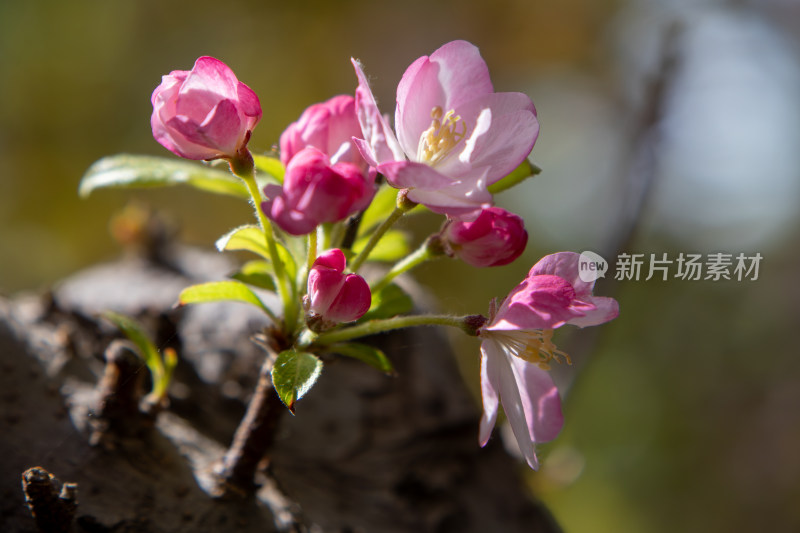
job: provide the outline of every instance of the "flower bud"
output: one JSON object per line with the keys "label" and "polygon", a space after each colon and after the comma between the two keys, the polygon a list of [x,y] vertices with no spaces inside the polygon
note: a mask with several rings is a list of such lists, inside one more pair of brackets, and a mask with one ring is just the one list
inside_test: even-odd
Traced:
{"label": "flower bud", "polygon": [[343,162],[332,164],[328,156],[316,148],[308,147],[297,153],[291,160],[286,169],[283,186],[269,185],[263,190],[268,200],[262,203],[262,209],[265,214],[286,232],[295,235],[306,234],[314,230],[316,226],[322,223],[339,221],[366,207],[374,195],[374,173],[362,173],[362,169],[353,163]]}
{"label": "flower bud", "polygon": [[371,305],[371,293],[368,285],[362,277],[356,274],[343,274],[347,262],[341,249],[332,249],[321,254],[315,261],[308,275],[308,292],[305,303],[311,319],[319,317],[327,325],[343,322],[348,322],[356,320],[365,314]]}
{"label": "flower bud", "polygon": [[245,148],[254,127],[263,114],[257,95],[247,86],[240,82],[229,67],[215,58],[205,56],[199,58],[191,71],[174,71],[162,77],[162,82],[154,91],[151,98],[153,109],[151,124],[154,138],[166,148],[181,157],[197,160],[207,160],[219,158],[236,158],[238,153]]}
{"label": "flower bud", "polygon": [[528,238],[523,221],[519,216],[497,207],[491,207],[482,210],[479,216],[474,221],[452,221],[442,230],[442,240],[448,255],[455,256],[475,267],[485,267],[505,265],[515,260],[524,251]]}
{"label": "flower bud", "polygon": [[280,159],[286,166],[298,152],[309,146],[316,148],[329,157],[333,163],[342,162],[354,163],[366,169],[366,163],[352,142],[352,137],[361,137],[362,133],[355,110],[355,99],[348,95],[338,95],[324,102],[312,105],[305,110],[297,121],[289,125],[280,138]]}

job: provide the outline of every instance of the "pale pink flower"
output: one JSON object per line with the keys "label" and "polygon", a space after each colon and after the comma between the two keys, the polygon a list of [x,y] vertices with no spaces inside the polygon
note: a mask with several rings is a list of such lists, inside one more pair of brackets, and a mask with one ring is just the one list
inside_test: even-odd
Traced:
{"label": "pale pink flower", "polygon": [[162,82],[154,91],[151,98],[153,109],[151,124],[154,138],[166,148],[181,157],[197,160],[208,160],[218,158],[235,158],[246,146],[252,131],[262,114],[258,97],[248,86],[238,80],[232,70],[222,62],[212,57],[205,56],[198,59],[191,71],[174,71],[162,77]]}
{"label": "pale pink flower", "polygon": [[408,199],[425,205],[433,211],[449,215],[475,216],[480,208],[490,206],[492,198],[486,187],[507,175],[528,156],[538,135],[539,127],[534,106],[529,97],[521,93],[495,93],[489,75],[488,69],[475,46],[465,41],[452,41],[429,55],[421,57],[409,66],[398,85],[395,118],[396,136],[380,113],[360,64],[353,60],[359,83],[356,93],[356,106],[364,138],[356,141],[364,158],[396,188],[409,189]]}
{"label": "pale pink flower", "polygon": [[550,361],[564,359],[569,361],[568,356],[556,348],[551,339],[554,329],[568,323],[581,327],[601,324],[618,316],[618,304],[613,298],[592,296],[593,282],[583,282],[578,275],[578,253],[562,252],[547,256],[534,265],[525,280],[513,290],[479,333],[482,339],[481,384],[483,403],[483,415],[480,423],[479,440],[482,447],[487,443],[496,422],[499,402],[502,404],[521,452],[532,469],[539,469],[534,444],[555,439],[563,424],[559,392],[547,371]]}
{"label": "pale pink flower", "polygon": [[313,147],[307,147],[299,152],[290,160],[285,173],[283,186],[269,185],[263,189],[268,200],[261,204],[262,211],[282,229],[293,235],[301,235],[309,233],[322,223],[340,221],[368,206],[374,194],[374,173],[364,173],[363,169],[354,163],[346,162],[331,163],[327,155]]}
{"label": "pale pink flower", "polygon": [[528,237],[523,221],[519,216],[497,207],[491,207],[482,210],[474,221],[455,220],[449,221],[441,233],[442,242],[448,255],[454,256],[475,267],[487,267],[505,265],[513,261],[523,253]]}
{"label": "pale pink flower", "polygon": [[338,95],[324,102],[315,104],[307,108],[296,122],[291,123],[280,137],[280,159],[286,166],[294,155],[306,147],[315,147],[329,157],[333,163],[344,162],[353,163],[366,168],[366,163],[354,145],[352,139],[361,136],[361,129],[356,114],[354,97],[349,95]]}
{"label": "pale pink flower", "polygon": [[346,259],[341,249],[332,249],[319,255],[313,264],[308,276],[308,289],[305,302],[310,318],[320,320],[326,325],[357,320],[367,312],[371,304],[371,293],[368,285],[362,277],[356,274],[344,274]]}

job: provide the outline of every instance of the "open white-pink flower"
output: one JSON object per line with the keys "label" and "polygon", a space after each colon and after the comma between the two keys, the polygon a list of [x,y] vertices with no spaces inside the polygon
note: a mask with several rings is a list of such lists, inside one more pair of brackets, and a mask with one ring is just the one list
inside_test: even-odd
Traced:
{"label": "open white-pink flower", "polygon": [[395,116],[395,135],[380,112],[360,64],[353,60],[359,83],[356,93],[356,106],[364,138],[355,141],[365,159],[382,174],[393,187],[409,190],[408,199],[425,205],[435,212],[462,217],[477,213],[481,207],[488,207],[493,199],[486,187],[507,175],[528,156],[538,135],[539,127],[534,106],[529,97],[521,93],[495,93],[489,75],[488,69],[475,46],[465,41],[454,41],[444,45],[429,56],[420,57],[408,67],[398,86]]}
{"label": "open white-pink flower", "polygon": [[618,304],[613,298],[592,296],[593,282],[583,282],[578,275],[579,253],[561,252],[547,256],[534,265],[525,280],[513,289],[497,311],[492,313],[489,323],[478,332],[482,339],[481,384],[483,411],[479,433],[479,441],[482,447],[487,443],[496,422],[499,404],[502,404],[521,452],[532,469],[539,469],[534,444],[554,439],[560,432],[563,422],[559,393],[547,370],[551,361],[569,360],[568,356],[556,348],[552,341],[553,330],[565,324],[572,324],[581,327],[602,324],[618,316]]}

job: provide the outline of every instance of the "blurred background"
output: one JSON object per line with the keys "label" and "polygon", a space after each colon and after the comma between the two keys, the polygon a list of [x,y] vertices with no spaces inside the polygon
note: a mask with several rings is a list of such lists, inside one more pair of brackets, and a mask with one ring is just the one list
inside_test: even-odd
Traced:
{"label": "blurred background", "polygon": [[[453,39],[467,39],[480,47],[498,91],[526,91],[537,105],[542,131],[531,158],[544,173],[497,198],[498,204],[524,216],[530,236],[528,251],[517,263],[485,272],[448,260],[422,266],[417,277],[434,288],[441,311],[484,313],[491,297],[505,295],[542,255],[562,250],[593,250],[609,260],[610,270],[595,292],[619,299],[621,317],[603,328],[558,332],[555,341],[575,358],[575,366],[554,369],[565,396],[565,427],[558,439],[541,447],[543,470],[528,475],[531,490],[547,503],[566,532],[799,531],[800,522],[800,353],[792,339],[800,323],[800,226],[800,3],[795,0],[581,0],[409,1],[395,3],[361,0],[286,2],[236,0],[179,2],[23,1],[2,0],[0,14],[0,293],[40,290],[86,265],[115,257],[120,251],[107,230],[110,217],[134,198],[166,212],[179,227],[182,240],[210,248],[215,238],[252,216],[246,203],[190,190],[100,191],[84,201],[76,193],[81,174],[98,158],[119,152],[168,155],[150,136],[150,94],[169,70],[190,68],[200,54],[224,60],[260,96],[265,114],[250,143],[251,150],[266,153],[306,106],[356,88],[350,57],[362,59],[383,111],[393,112],[395,87],[408,63]],[[758,279],[693,281],[661,276],[645,281],[650,254],[675,260],[680,253],[762,254]],[[477,389],[478,343],[452,338],[470,386]],[[640,279],[614,281],[618,254],[645,253]],[[439,225],[433,216],[404,223],[421,238]]]}

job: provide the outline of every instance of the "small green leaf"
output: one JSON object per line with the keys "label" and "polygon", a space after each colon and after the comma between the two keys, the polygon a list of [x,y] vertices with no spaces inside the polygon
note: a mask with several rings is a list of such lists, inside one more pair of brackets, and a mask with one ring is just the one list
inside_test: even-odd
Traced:
{"label": "small green leaf", "polygon": [[294,403],[303,397],[314,384],[320,375],[323,364],[321,360],[313,354],[306,352],[300,352],[293,350],[288,350],[280,353],[276,359],[272,372],[273,385],[281,400],[293,414],[294,412]]}
{"label": "small green leaf", "polygon": [[244,250],[252,252],[269,261],[270,255],[265,240],[264,234],[260,228],[254,225],[244,225],[233,229],[221,237],[216,241],[215,245],[219,251],[231,250]]}
{"label": "small green leaf", "polygon": [[396,198],[399,190],[387,185],[383,185],[376,193],[367,209],[364,213],[361,220],[358,233],[359,237],[369,233],[373,229],[380,223],[389,216],[396,206]]}
{"label": "small green leaf", "polygon": [[210,282],[194,285],[186,288],[179,294],[179,305],[224,301],[236,301],[250,304],[259,307],[269,315],[273,316],[271,311],[267,308],[254,292],[243,283],[236,281],[219,281],[217,282]]}
{"label": "small green leaf", "polygon": [[[410,248],[406,234],[404,232],[396,230],[389,230],[381,238],[371,252],[368,259],[374,261],[379,261],[394,262],[404,257],[409,254]],[[353,247],[353,252],[357,254],[365,247],[369,239],[369,236],[364,236],[355,243]]]}
{"label": "small green leaf", "polygon": [[[219,251],[244,250],[252,252],[260,256],[267,261],[271,263],[271,256],[265,240],[264,234],[258,226],[252,225],[244,225],[239,227],[235,228],[219,238],[215,244]],[[294,279],[297,275],[297,265],[293,256],[282,243],[276,240],[275,243],[278,254],[290,279]]]}
{"label": "small green leaf", "polygon": [[369,345],[361,343],[352,342],[348,343],[336,344],[329,347],[332,352],[357,359],[372,366],[377,369],[389,375],[395,375],[396,373],[391,362],[385,354],[379,349]]}
{"label": "small green leaf", "polygon": [[271,291],[275,292],[275,283],[271,276],[272,269],[269,262],[261,260],[252,260],[244,264],[239,271],[230,277],[241,282]]}
{"label": "small green leaf", "polygon": [[248,199],[249,194],[244,184],[230,173],[201,163],[151,156],[120,154],[100,159],[91,166],[84,175],[79,186],[79,196],[88,197],[94,190],[107,187],[130,188],[140,188],[170,186],[184,184],[209,192],[228,195]]}
{"label": "small green leaf", "polygon": [[527,158],[523,162],[508,175],[488,187],[489,193],[496,194],[512,187],[520,183],[526,179],[541,173],[541,169],[537,166],[533,164]]}
{"label": "small green leaf", "polygon": [[273,156],[253,154],[253,157],[256,169],[266,174],[277,182],[283,184],[285,169],[279,158],[273,157]]}
{"label": "small green leaf", "polygon": [[124,333],[127,338],[134,343],[150,372],[153,379],[153,391],[165,392],[168,383],[177,360],[173,361],[171,355],[168,361],[168,367],[166,368],[157,348],[152,342],[142,326],[132,318],[112,311],[106,311],[101,315],[111,322]]}
{"label": "small green leaf", "polygon": [[410,296],[397,285],[392,283],[380,291],[372,294],[372,300],[370,310],[362,317],[361,321],[382,318],[390,318],[410,311],[413,307],[413,302]]}

